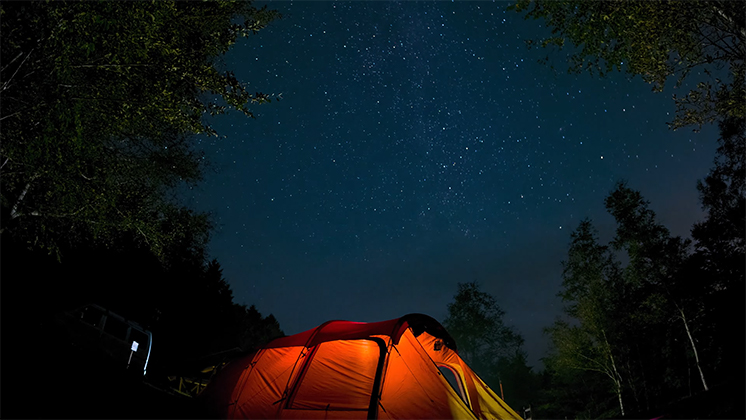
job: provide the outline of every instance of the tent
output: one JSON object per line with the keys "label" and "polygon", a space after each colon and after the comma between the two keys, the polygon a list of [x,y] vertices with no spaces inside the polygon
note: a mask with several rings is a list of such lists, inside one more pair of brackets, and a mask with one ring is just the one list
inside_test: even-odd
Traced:
{"label": "tent", "polygon": [[227,364],[213,379],[199,397],[212,414],[221,418],[267,419],[271,418],[396,419],[522,419],[519,415],[494,393],[458,355],[456,344],[444,328],[433,318],[420,314],[411,314],[397,319],[372,323],[329,321],[314,329],[290,336],[279,338],[251,353]]}

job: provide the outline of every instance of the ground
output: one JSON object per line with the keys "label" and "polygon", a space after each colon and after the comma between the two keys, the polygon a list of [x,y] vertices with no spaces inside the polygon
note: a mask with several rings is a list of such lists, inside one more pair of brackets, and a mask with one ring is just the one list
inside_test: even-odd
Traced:
{"label": "ground", "polygon": [[5,418],[202,418],[207,417],[193,399],[169,391],[165,378],[146,377],[127,371],[123,365],[114,363],[95,351],[88,351],[77,348],[48,320],[40,319],[11,323],[6,319],[3,323],[2,346],[2,404],[0,408],[0,417]]}

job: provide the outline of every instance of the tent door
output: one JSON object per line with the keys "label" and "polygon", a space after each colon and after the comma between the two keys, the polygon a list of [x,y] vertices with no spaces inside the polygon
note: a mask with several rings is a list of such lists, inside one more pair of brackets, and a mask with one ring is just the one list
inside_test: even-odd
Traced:
{"label": "tent door", "polygon": [[284,408],[288,410],[349,411],[367,411],[367,418],[373,419],[377,418],[383,372],[387,352],[385,340],[375,337],[369,337],[363,339],[343,340],[323,342],[315,346],[309,354],[295,383]]}

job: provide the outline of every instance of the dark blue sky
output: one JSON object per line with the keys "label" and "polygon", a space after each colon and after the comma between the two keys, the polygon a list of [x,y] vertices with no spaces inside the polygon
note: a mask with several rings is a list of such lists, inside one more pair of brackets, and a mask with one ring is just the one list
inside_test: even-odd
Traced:
{"label": "dark blue sky", "polygon": [[607,241],[615,228],[602,203],[618,179],[627,179],[631,188],[640,190],[673,233],[688,236],[690,225],[702,216],[695,186],[710,168],[717,140],[713,129],[669,131],[665,123],[673,118],[672,89],[657,95],[643,82],[618,73],[603,79],[566,73],[564,54],[553,54],[555,70],[536,62],[548,52],[527,49],[523,40],[548,34],[541,21],[526,21],[503,2],[271,2],[285,17],[233,48],[224,65],[249,84],[249,90],[282,95],[283,100],[255,108],[255,121],[235,113],[214,119],[213,126],[227,138],[201,141],[211,165],[204,185],[192,191],[190,204],[214,214],[218,229],[209,245],[211,256],[218,259],[239,303],[254,304],[264,314],[274,313],[287,335],[303,331],[331,319],[380,321],[419,311],[442,321],[459,282],[478,281],[506,312],[506,320],[524,335],[530,363],[536,365],[547,347],[542,331],[560,312],[561,261],[565,258],[570,233],[584,216],[592,218]]}

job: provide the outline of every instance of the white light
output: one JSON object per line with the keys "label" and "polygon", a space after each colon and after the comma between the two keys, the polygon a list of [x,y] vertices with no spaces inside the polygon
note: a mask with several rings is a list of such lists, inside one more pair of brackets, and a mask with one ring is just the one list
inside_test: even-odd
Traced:
{"label": "white light", "polygon": [[152,348],[152,334],[148,333],[148,355],[147,355],[144,367],[143,375],[146,375],[147,371],[147,366],[149,361],[150,353],[150,352]]}
{"label": "white light", "polygon": [[133,340],[131,348],[131,350],[136,352],[138,348],[139,344],[138,342]]}

